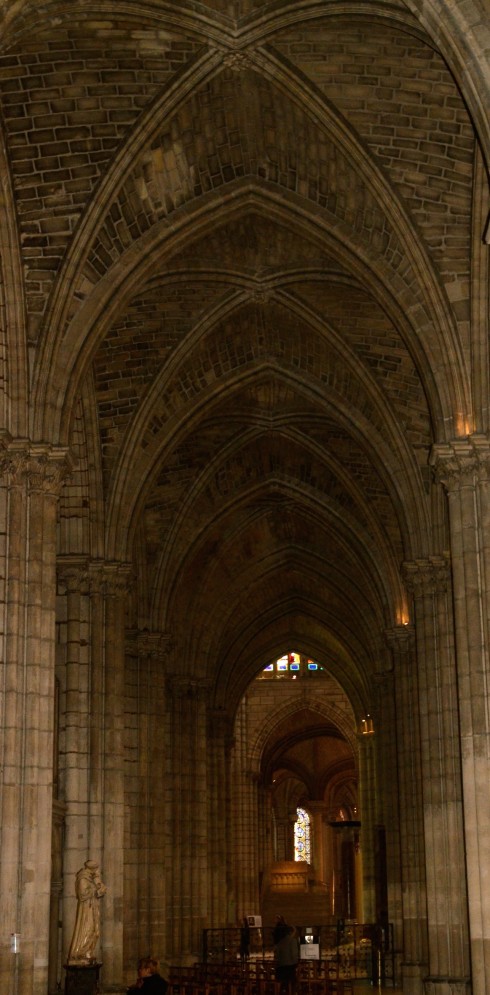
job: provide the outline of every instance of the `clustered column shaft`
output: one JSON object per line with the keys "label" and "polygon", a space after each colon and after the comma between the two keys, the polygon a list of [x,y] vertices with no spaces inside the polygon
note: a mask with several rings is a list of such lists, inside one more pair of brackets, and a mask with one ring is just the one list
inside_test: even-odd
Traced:
{"label": "clustered column shaft", "polygon": [[448,496],[456,644],[456,658],[459,708],[459,727],[462,763],[463,805],[469,916],[470,921],[472,984],[473,995],[485,995],[490,989],[490,892],[488,874],[490,859],[490,730],[489,712],[490,700],[489,677],[490,576],[490,447],[486,436],[475,435],[469,438],[434,447],[432,459],[438,481],[444,485]]}
{"label": "clustered column shaft", "polygon": [[104,756],[105,760],[103,809],[104,813],[103,832],[103,861],[104,879],[108,886],[105,902],[102,936],[102,957],[104,974],[115,983],[122,981],[123,973],[122,953],[123,949],[123,885],[124,853],[124,686],[125,630],[125,609],[129,580],[129,567],[118,563],[105,565],[106,601],[104,715]]}
{"label": "clustered column shaft", "polygon": [[[12,995],[45,995],[48,982],[48,965],[53,777],[55,658],[56,525],[58,497],[69,463],[67,451],[21,444],[17,450],[11,442],[1,461],[2,479],[0,521],[2,533],[3,576],[9,578],[9,585],[2,590],[3,680],[3,708],[0,731],[1,770],[0,805],[2,840],[0,860],[0,989]],[[20,933],[23,956],[10,953],[10,933]]]}
{"label": "clustered column shaft", "polygon": [[87,849],[89,844],[88,825],[89,763],[87,733],[80,716],[89,717],[89,674],[86,660],[84,666],[81,660],[81,590],[87,571],[85,561],[67,557],[57,562],[57,569],[59,590],[65,593],[65,607],[63,680],[60,684],[63,690],[64,702],[64,721],[62,777],[62,792],[66,810],[64,823],[65,835],[63,851],[63,924],[62,949],[66,956],[70,945],[75,912],[74,882],[76,873],[88,856]]}
{"label": "clustered column shaft", "polygon": [[236,919],[236,911],[230,885],[231,881],[230,818],[231,807],[230,796],[230,756],[232,744],[231,725],[228,717],[213,710],[209,716],[208,740],[209,744],[208,754],[209,758],[208,774],[209,778],[208,807],[209,842],[208,850],[209,870],[209,887],[208,920],[210,925],[214,925],[232,922]]}
{"label": "clustered column shaft", "polygon": [[386,635],[393,653],[395,674],[396,737],[397,741],[400,827],[403,931],[404,960],[401,966],[402,970],[404,992],[408,995],[420,995],[423,989],[423,979],[427,973],[428,960],[427,945],[427,918],[424,845],[423,835],[422,782],[418,704],[418,684],[414,633],[411,626],[402,625],[388,631]]}
{"label": "clustered column shaft", "polygon": [[[400,819],[398,799],[398,785],[397,754],[393,746],[393,735],[396,728],[395,715],[394,680],[394,670],[382,670],[376,676],[376,734],[378,791],[376,801],[377,846],[381,846],[385,843],[385,852],[380,853],[380,861],[386,860],[386,879],[378,882],[379,892],[378,896],[379,906],[377,911],[383,923],[388,920],[392,923],[395,950],[400,951],[403,937],[403,916],[401,866]],[[386,888],[385,894],[380,890]]]}
{"label": "clustered column shaft", "polygon": [[256,844],[258,833],[258,778],[251,770],[248,749],[247,722],[247,704],[245,696],[239,707],[235,724],[235,745],[233,763],[234,796],[236,800],[234,827],[234,858],[237,895],[237,905],[239,913],[248,913],[259,908],[258,882],[259,877],[258,853]]}
{"label": "clustered column shaft", "polygon": [[170,832],[168,842],[168,860],[169,876],[167,886],[168,903],[167,916],[170,923],[168,957],[184,963],[195,960],[195,951],[200,949],[202,930],[207,922],[207,857],[208,843],[207,804],[207,705],[208,687],[206,682],[174,676],[167,681],[169,744],[169,802],[171,806]]}
{"label": "clustered column shaft", "polygon": [[469,989],[467,901],[463,833],[461,770],[458,721],[458,695],[453,633],[452,604],[449,565],[446,557],[432,557],[428,560],[404,564],[406,580],[414,595],[417,644],[424,825],[428,916],[429,973],[425,983],[426,992],[443,995],[464,995]]}
{"label": "clustered column shaft", "polygon": [[375,733],[367,733],[359,735],[359,781],[361,793],[361,814],[362,829],[361,833],[362,849],[363,893],[363,917],[361,921],[372,922],[376,920],[375,868],[374,858],[375,844],[374,834],[375,812],[375,804],[377,795],[376,782],[375,755]]}

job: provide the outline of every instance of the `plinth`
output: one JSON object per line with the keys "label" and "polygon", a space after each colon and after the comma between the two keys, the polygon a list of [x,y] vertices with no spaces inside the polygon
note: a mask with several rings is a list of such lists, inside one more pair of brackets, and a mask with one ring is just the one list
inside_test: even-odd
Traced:
{"label": "plinth", "polygon": [[86,965],[80,965],[70,964],[64,965],[66,973],[65,982],[65,995],[95,995],[99,992],[98,981],[101,963],[96,962]]}

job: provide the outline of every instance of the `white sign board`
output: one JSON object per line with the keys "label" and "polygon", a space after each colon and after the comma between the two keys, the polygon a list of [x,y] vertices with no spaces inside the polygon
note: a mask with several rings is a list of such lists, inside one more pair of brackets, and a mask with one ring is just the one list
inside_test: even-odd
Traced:
{"label": "white sign board", "polygon": [[304,960],[319,960],[319,943],[306,943],[300,945],[300,958]]}

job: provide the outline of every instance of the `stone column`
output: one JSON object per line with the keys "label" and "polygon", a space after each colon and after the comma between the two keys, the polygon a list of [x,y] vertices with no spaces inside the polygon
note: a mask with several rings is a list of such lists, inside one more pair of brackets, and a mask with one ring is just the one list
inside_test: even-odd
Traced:
{"label": "stone column", "polygon": [[88,659],[81,660],[81,597],[82,585],[86,590],[87,564],[84,559],[72,557],[62,557],[57,560],[58,589],[60,600],[64,597],[64,643],[65,655],[62,677],[63,718],[64,732],[61,756],[61,789],[66,808],[63,853],[63,887],[64,893],[62,925],[62,947],[66,957],[71,942],[75,911],[74,885],[76,873],[90,855],[88,851],[89,828],[88,821],[89,761],[87,729],[89,714],[89,686]]}
{"label": "stone column", "polygon": [[231,848],[230,815],[231,811],[230,790],[230,759],[233,742],[231,723],[227,715],[220,711],[211,710],[208,717],[208,819],[209,831],[208,835],[209,887],[208,912],[208,928],[216,927],[226,924],[235,925],[239,910],[236,910],[231,887]]}
{"label": "stone column", "polygon": [[334,900],[335,896],[334,891],[335,886],[334,871],[334,831],[330,823],[330,813],[327,811],[325,815],[324,830],[324,842],[325,864],[324,870],[325,880],[328,896],[326,906],[328,916],[334,916]]}
{"label": "stone column", "polygon": [[324,824],[326,816],[326,806],[324,800],[312,800],[308,802],[308,809],[311,816],[311,844],[312,861],[315,877],[315,882],[320,885],[325,885],[325,847]]}
{"label": "stone column", "polygon": [[[123,880],[124,858],[124,676],[125,652],[125,609],[129,585],[130,568],[128,564],[94,561],[88,565],[90,604],[90,674],[81,668],[79,657],[81,611],[80,592],[69,564],[63,575],[68,583],[67,694],[67,746],[73,761],[67,765],[67,787],[70,797],[71,846],[65,854],[64,955],[68,953],[75,913],[74,876],[87,858],[99,861],[107,892],[101,904],[101,922],[100,955],[105,991],[120,990],[123,977]],[[78,731],[76,724],[81,715],[86,715]]]}
{"label": "stone column", "polygon": [[232,799],[234,817],[233,828],[233,860],[235,873],[238,914],[255,912],[259,907],[259,871],[257,842],[258,828],[258,772],[251,770],[248,752],[247,719],[247,700],[245,695],[239,707],[235,723],[235,744],[233,756],[233,776]]}
{"label": "stone column", "polygon": [[448,496],[456,644],[456,656],[462,772],[464,825],[473,995],[485,995],[490,989],[490,740],[489,641],[490,589],[490,447],[486,436],[476,435],[449,444],[435,446],[431,455],[437,481],[444,485]]}
{"label": "stone column", "polygon": [[458,693],[454,647],[452,597],[448,559],[442,556],[405,564],[404,569],[407,586],[413,593],[417,636],[424,824],[426,864],[429,954],[429,974],[425,984],[427,994],[462,995],[469,991],[469,974],[467,900],[462,801],[461,764],[458,721]]}
{"label": "stone column", "polygon": [[104,567],[105,595],[105,659],[103,701],[104,767],[103,806],[103,849],[101,861],[102,877],[108,889],[102,904],[101,952],[103,984],[106,991],[112,988],[117,991],[122,987],[123,975],[123,924],[124,862],[124,689],[125,657],[125,613],[131,570],[130,565],[121,563],[106,563]]}
{"label": "stone column", "polygon": [[53,782],[52,858],[51,881],[50,922],[49,932],[50,938],[49,961],[49,995],[55,995],[58,991],[58,982],[62,974],[63,952],[61,923],[62,919],[63,873],[63,849],[66,806],[59,798],[59,745],[60,723],[60,687],[59,680],[55,679],[54,721]]}
{"label": "stone column", "polygon": [[360,836],[354,833],[354,859],[355,865],[354,869],[355,879],[355,910],[354,915],[359,923],[370,921],[364,911],[363,878],[363,858],[360,840]]}
{"label": "stone column", "polygon": [[177,962],[192,963],[200,956],[202,935],[207,919],[208,879],[208,857],[207,702],[209,689],[207,681],[173,675],[167,680],[167,717],[169,770],[169,809],[171,813],[168,841],[167,918],[169,923],[167,959],[178,958]]}
{"label": "stone column", "polygon": [[[58,498],[69,464],[67,450],[10,442],[1,459],[2,480],[0,506],[1,556],[2,560],[1,619],[4,699],[0,730],[2,759],[0,779],[0,809],[2,833],[0,860],[0,990],[11,995],[45,995],[48,985],[53,785],[55,666],[56,523]],[[20,935],[20,953],[10,953],[10,937],[13,932]]]}
{"label": "stone column", "polygon": [[[395,702],[394,695],[394,671],[384,670],[375,674],[376,700],[376,730],[377,772],[379,788],[376,801],[375,830],[382,849],[378,856],[381,865],[377,870],[382,876],[379,882],[379,892],[377,900],[377,910],[380,920],[385,924],[389,922],[393,924],[393,937],[394,949],[399,954],[403,938],[403,920],[401,870],[400,859],[401,855],[399,813],[397,757],[393,744],[396,740]],[[382,891],[386,883],[386,895]]]}
{"label": "stone column", "polygon": [[337,825],[332,825],[331,830],[332,855],[331,860],[332,866],[331,891],[331,914],[336,917],[342,917],[344,914],[344,901],[341,852],[342,832]]}
{"label": "stone column", "polygon": [[294,861],[295,855],[295,826],[297,818],[297,813],[296,809],[294,809],[288,813],[287,824],[285,838],[285,861]]}
{"label": "stone column", "polygon": [[422,778],[418,700],[418,687],[414,632],[412,627],[402,625],[389,630],[386,634],[393,655],[395,676],[396,737],[397,751],[402,885],[403,950],[401,967],[404,993],[408,995],[421,995],[428,967],[427,938],[427,919],[422,796]]}
{"label": "stone column", "polygon": [[[272,791],[271,786],[264,783],[263,779],[259,777],[258,786],[258,796],[259,846],[258,850],[259,854],[259,879],[262,886],[267,874],[274,861],[274,833],[272,799]],[[256,909],[260,909],[261,887],[258,890],[259,904]]]}
{"label": "stone column", "polygon": [[90,648],[91,662],[90,685],[90,702],[88,724],[88,741],[90,774],[89,785],[89,839],[88,850],[102,860],[103,846],[104,753],[104,708],[105,686],[105,582],[103,561],[92,561],[89,565],[90,621]]}
{"label": "stone column", "polygon": [[166,894],[165,890],[167,827],[166,739],[164,734],[167,660],[172,643],[170,634],[145,629],[128,631],[126,637],[125,710],[125,829],[126,833],[124,879],[125,914],[124,919],[124,969],[134,974],[134,966],[143,951],[150,951],[160,958],[166,954]]}
{"label": "stone column", "polygon": [[51,995],[55,995],[58,991],[58,981],[61,976],[63,947],[60,941],[60,913],[63,890],[63,846],[65,806],[55,799],[53,806],[52,845],[51,892],[50,911],[50,918],[49,983],[48,990]]}
{"label": "stone column", "polygon": [[371,719],[365,731],[358,736],[359,746],[359,777],[361,832],[363,879],[363,887],[362,892],[364,921],[371,923],[375,921],[376,913],[376,897],[375,864],[374,856],[375,852],[375,818],[377,791],[375,757],[375,735]]}
{"label": "stone column", "polygon": [[[148,927],[146,934],[140,934],[140,950],[149,949],[159,956],[164,955],[166,942],[166,866],[165,853],[167,837],[166,832],[167,786],[164,775],[166,759],[166,746],[162,731],[166,701],[166,670],[168,655],[172,646],[172,636],[168,633],[154,631],[139,634],[140,699],[139,710],[139,740],[138,761],[140,782],[143,793],[140,828],[140,853],[146,848],[145,875]],[[140,885],[140,903],[142,898],[142,889]]]}
{"label": "stone column", "polygon": [[276,860],[283,861],[291,859],[288,855],[291,850],[291,843],[290,839],[291,835],[291,822],[289,814],[285,816],[276,816],[276,838],[277,842],[276,853]]}

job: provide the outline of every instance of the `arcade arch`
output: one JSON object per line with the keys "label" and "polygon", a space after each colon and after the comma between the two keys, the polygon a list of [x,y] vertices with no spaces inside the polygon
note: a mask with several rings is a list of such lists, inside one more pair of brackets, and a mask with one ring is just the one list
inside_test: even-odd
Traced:
{"label": "arcade arch", "polygon": [[[248,687],[239,707],[235,735],[240,741],[237,747],[242,765],[245,751],[247,770],[259,787],[262,800],[259,810],[263,824],[258,826],[255,844],[261,884],[261,913],[265,924],[273,925],[281,901],[292,922],[303,922],[308,916],[318,924],[330,922],[332,915],[361,914],[363,908],[361,850],[361,838],[367,849],[373,849],[372,829],[367,822],[364,840],[359,799],[362,793],[359,783],[359,741],[362,724],[356,717],[345,691],[324,664],[289,648],[287,653],[262,669]],[[309,839],[308,858],[299,862],[295,856],[295,833],[299,808],[307,810]],[[238,820],[236,827],[237,840],[247,839],[247,827]],[[263,849],[260,842],[269,839],[270,847]],[[240,866],[240,845],[237,841],[237,861]],[[357,873],[353,875],[354,855],[358,865]],[[240,812],[240,800],[234,799],[234,806]],[[235,771],[232,779],[240,782],[239,773]]]}

